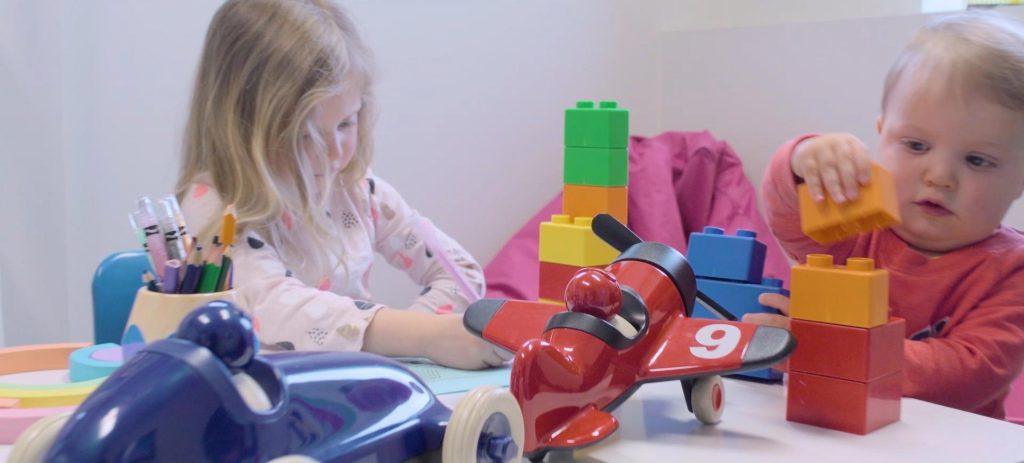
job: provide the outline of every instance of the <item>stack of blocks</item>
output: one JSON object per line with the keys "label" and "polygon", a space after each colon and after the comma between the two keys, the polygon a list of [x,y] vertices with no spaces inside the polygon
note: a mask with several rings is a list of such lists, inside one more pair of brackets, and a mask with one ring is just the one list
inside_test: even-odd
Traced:
{"label": "stack of blocks", "polygon": [[[722,228],[709,226],[704,228],[703,233],[691,233],[688,246],[687,258],[697,278],[697,289],[739,318],[748,313],[779,313],[773,309],[761,305],[757,300],[761,293],[789,294],[783,289],[781,280],[762,277],[767,246],[756,239],[756,232],[740,229],[733,235],[725,235]],[[768,368],[743,373],[738,376],[770,381],[780,381],[783,376],[780,372]],[[692,317],[718,319],[717,315],[699,303],[693,310]]]}
{"label": "stack of blocks", "polygon": [[887,271],[875,268],[873,260],[866,258],[848,258],[845,267],[834,266],[832,255],[812,254],[807,257],[807,263],[793,267],[791,278],[792,295],[790,309],[792,332],[797,341],[797,348],[789,360],[789,379],[787,405],[787,420],[859,434],[864,434],[899,420],[905,323],[902,319],[889,317],[889,276]]}
{"label": "stack of blocks", "polygon": [[595,214],[608,213],[623,223],[627,223],[628,139],[628,111],[619,108],[615,101],[601,101],[596,108],[592,101],[581,101],[565,113],[564,181],[562,214],[552,216],[551,221],[540,224],[539,254],[540,266],[539,299],[543,302],[562,304],[565,285],[578,269],[586,267],[602,267],[612,262],[619,253],[598,238],[591,230],[591,223]]}

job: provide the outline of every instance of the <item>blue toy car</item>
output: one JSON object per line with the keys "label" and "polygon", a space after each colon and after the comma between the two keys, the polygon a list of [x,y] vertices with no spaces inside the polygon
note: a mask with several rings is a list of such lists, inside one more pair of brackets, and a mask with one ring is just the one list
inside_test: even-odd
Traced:
{"label": "blue toy car", "polygon": [[164,461],[168,462],[361,461],[405,461],[412,458],[441,459],[447,463],[520,461],[522,453],[523,433],[522,415],[513,396],[503,389],[477,388],[462,399],[454,412],[442,405],[419,378],[399,363],[377,355],[362,353],[316,352],[257,355],[251,320],[229,302],[217,301],[195,310],[182,322],[175,336],[150,344],[134,355],[73,412],[38,422],[21,436],[11,454],[13,461],[92,462]]}

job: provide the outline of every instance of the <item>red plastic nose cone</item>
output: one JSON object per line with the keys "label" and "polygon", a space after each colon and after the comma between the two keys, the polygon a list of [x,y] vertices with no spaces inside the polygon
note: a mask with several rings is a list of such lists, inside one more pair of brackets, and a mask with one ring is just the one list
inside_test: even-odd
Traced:
{"label": "red plastic nose cone", "polygon": [[614,275],[604,270],[593,268],[586,268],[578,270],[567,285],[564,296],[569,311],[586,313],[607,320],[619,313],[622,300],[621,290]]}

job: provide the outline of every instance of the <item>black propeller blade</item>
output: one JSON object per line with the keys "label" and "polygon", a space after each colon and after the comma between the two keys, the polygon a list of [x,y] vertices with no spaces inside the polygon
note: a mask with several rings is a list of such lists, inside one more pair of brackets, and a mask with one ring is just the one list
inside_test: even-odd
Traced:
{"label": "black propeller blade", "polygon": [[[595,216],[592,222],[592,229],[596,235],[609,245],[620,252],[624,252],[632,246],[644,242],[633,231],[609,214],[602,213]],[[723,319],[736,322],[737,317],[698,289],[696,297],[699,303]]]}

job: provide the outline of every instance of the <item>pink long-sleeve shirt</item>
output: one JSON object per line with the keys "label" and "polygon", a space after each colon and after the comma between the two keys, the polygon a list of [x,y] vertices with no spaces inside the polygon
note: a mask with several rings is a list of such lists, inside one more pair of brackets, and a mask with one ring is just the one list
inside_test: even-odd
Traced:
{"label": "pink long-sleeve shirt", "polygon": [[1001,227],[984,240],[932,259],[917,252],[890,230],[880,230],[828,245],[820,245],[801,233],[796,180],[791,171],[791,157],[795,144],[807,137],[800,137],[785,144],[774,155],[761,187],[769,226],[788,255],[802,263],[810,253],[831,254],[840,265],[849,257],[868,257],[890,273],[890,314],[906,319],[907,335],[904,346],[903,395],[998,418],[1005,417],[1003,403],[1011,383],[1021,371],[1024,360],[1024,237],[1012,229]]}

